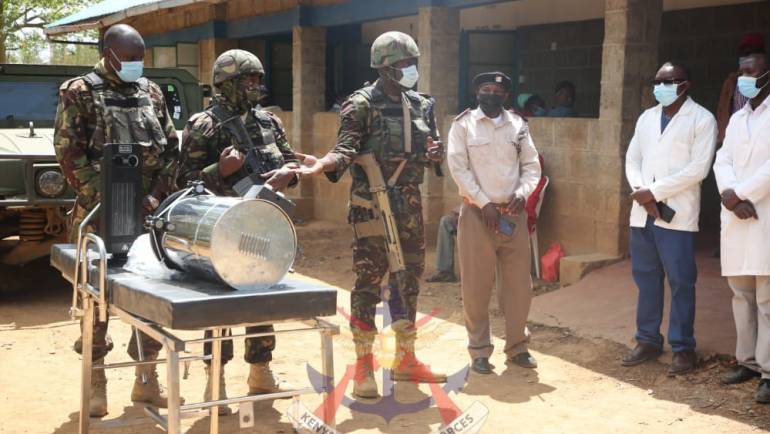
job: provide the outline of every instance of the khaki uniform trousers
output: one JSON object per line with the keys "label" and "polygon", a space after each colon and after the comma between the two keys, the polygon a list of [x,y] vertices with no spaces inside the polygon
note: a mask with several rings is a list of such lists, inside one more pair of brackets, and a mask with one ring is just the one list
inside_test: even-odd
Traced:
{"label": "khaki uniform trousers", "polygon": [[728,283],[734,293],[732,304],[737,335],[736,352],[736,358],[739,364],[762,374],[762,379],[770,379],[770,276],[729,276]]}
{"label": "khaki uniform trousers", "polygon": [[531,262],[525,213],[521,213],[516,222],[516,232],[512,238],[490,231],[483,222],[480,209],[466,203],[462,205],[458,226],[458,245],[465,326],[469,336],[468,348],[471,358],[490,357],[493,351],[490,333],[489,305],[494,285],[497,289],[498,304],[505,317],[505,352],[508,358],[526,351],[529,334],[526,324],[532,297],[532,283],[530,273]]}

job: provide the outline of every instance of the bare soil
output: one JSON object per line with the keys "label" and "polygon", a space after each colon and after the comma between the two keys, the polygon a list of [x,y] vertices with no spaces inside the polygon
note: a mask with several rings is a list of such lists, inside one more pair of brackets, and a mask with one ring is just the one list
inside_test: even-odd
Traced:
{"label": "bare soil", "polygon": [[[491,306],[493,335],[498,349],[491,360],[497,367],[492,376],[469,375],[461,391],[448,394],[460,411],[479,401],[490,413],[480,432],[497,434],[521,432],[564,433],[734,433],[757,432],[770,429],[770,408],[753,402],[755,382],[736,386],[722,386],[717,379],[730,367],[729,357],[702,361],[697,372],[682,378],[667,378],[665,365],[657,362],[629,369],[618,366],[628,347],[607,340],[575,336],[570,330],[532,325],[531,351],[540,364],[538,370],[526,370],[507,364],[499,350],[503,331],[502,316],[496,306]],[[67,316],[71,295],[70,288],[44,260],[20,269],[0,269],[0,388],[0,433],[77,433],[79,358],[70,348],[80,329]],[[462,372],[468,365],[459,284],[423,284],[419,310],[433,314],[422,329],[417,351],[426,362],[450,373]],[[314,221],[298,228],[302,251],[296,263],[296,271],[340,287],[338,306],[347,310],[353,278],[350,253],[351,234],[346,226]],[[386,419],[381,415],[351,410],[343,404],[337,414],[339,432],[428,434],[443,425],[440,411],[433,406]],[[109,414],[103,420],[106,427],[91,430],[98,433],[158,433],[162,430],[143,417],[141,408],[128,399],[134,376],[130,369],[109,370]],[[273,367],[279,375],[297,385],[308,381],[307,366],[319,369],[317,335],[295,335],[279,339]],[[291,401],[284,400],[255,405],[256,427],[240,429],[236,415],[221,419],[221,433],[293,433],[285,413]],[[335,339],[335,369],[338,380],[355,358],[344,318],[339,315],[334,318],[343,330]],[[236,359],[225,368],[230,396],[245,394],[248,368],[242,361],[243,342],[236,341]],[[432,396],[429,386],[398,383],[384,394],[400,403],[418,403]],[[201,363],[193,363],[182,385],[182,394],[191,402],[201,400],[205,378]],[[125,361],[130,328],[114,319],[109,330],[116,345],[107,362]],[[184,427],[193,433],[208,433],[207,415],[183,420]],[[316,409],[321,398],[310,395],[301,399],[308,408]],[[433,251],[429,252],[427,273],[433,272]],[[538,291],[554,290],[554,285],[542,285]],[[181,336],[197,336],[199,332],[184,331]],[[379,360],[385,360],[387,354],[378,350]]]}

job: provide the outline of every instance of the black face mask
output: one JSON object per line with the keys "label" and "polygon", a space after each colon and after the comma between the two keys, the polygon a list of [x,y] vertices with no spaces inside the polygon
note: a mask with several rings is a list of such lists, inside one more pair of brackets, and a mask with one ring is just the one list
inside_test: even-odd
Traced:
{"label": "black face mask", "polygon": [[498,94],[494,93],[480,93],[476,96],[479,103],[479,107],[485,112],[490,111],[494,112],[499,110],[502,108],[504,99],[503,95]]}

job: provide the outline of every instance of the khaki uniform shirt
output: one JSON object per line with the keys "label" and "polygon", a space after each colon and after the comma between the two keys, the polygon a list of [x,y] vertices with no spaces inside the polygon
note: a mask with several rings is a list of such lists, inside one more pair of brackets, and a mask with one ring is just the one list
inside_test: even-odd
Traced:
{"label": "khaki uniform shirt", "polygon": [[472,203],[481,208],[488,203],[504,204],[509,202],[516,196],[526,199],[535,188],[541,175],[537,152],[530,135],[526,121],[521,117],[509,111],[503,111],[501,120],[497,123],[478,109],[468,110],[456,118],[450,130],[448,144],[448,165],[452,176],[459,188],[460,194]]}

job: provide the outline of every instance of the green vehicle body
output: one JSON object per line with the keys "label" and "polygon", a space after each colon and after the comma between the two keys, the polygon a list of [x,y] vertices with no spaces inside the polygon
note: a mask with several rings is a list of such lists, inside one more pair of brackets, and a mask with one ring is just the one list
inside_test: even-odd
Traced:
{"label": "green vehicle body", "polygon": [[[19,265],[47,255],[51,244],[64,239],[66,232],[66,214],[74,203],[75,194],[69,186],[59,191],[41,189],[38,178],[54,179],[57,186],[61,177],[53,146],[53,128],[59,87],[65,80],[90,72],[93,68],[85,66],[0,64],[0,263]],[[205,90],[190,72],[177,68],[146,68],[144,76],[157,83],[164,91],[169,112],[176,128],[180,132],[191,115],[201,110]]]}

